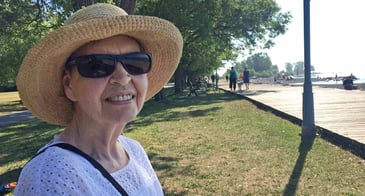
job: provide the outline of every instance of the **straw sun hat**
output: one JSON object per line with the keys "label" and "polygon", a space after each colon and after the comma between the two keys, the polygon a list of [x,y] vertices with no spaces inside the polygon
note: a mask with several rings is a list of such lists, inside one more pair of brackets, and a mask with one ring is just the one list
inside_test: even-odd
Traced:
{"label": "straw sun hat", "polygon": [[84,8],[76,12],[70,17],[66,21],[64,26],[52,32],[39,41],[28,53],[25,57],[17,75],[17,86],[19,93],[24,105],[31,111],[33,115],[50,123],[67,126],[70,122],[72,114],[72,104],[66,97],[63,90],[62,82],[62,78],[64,70],[64,65],[68,57],[77,49],[81,46],[91,41],[103,39],[117,35],[123,34],[134,38],[140,42],[144,50],[152,54],[152,70],[147,74],[148,80],[148,88],[146,98],[147,100],[157,93],[168,81],[176,69],[180,59],[182,52],[183,43],[181,34],[177,28],[170,22],[156,17],[146,16],[129,15],[122,9],[114,5],[98,3]]}

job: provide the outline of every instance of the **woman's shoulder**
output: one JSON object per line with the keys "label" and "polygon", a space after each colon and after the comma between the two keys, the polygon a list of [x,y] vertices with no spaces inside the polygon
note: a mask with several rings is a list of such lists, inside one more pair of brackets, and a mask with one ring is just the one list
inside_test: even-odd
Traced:
{"label": "woman's shoulder", "polygon": [[123,145],[129,153],[131,153],[135,155],[145,154],[145,151],[141,144],[137,141],[135,140],[122,135],[119,138],[119,140]]}
{"label": "woman's shoulder", "polygon": [[50,191],[49,193],[56,191],[62,191],[58,188],[63,187],[64,190],[82,191],[86,187],[76,187],[77,183],[75,182],[82,182],[86,180],[83,176],[94,176],[96,181],[98,174],[91,167],[86,160],[80,158],[75,154],[69,151],[56,147],[49,147],[28,162],[22,170],[18,182],[16,192],[20,194],[25,193],[33,194],[40,193],[46,193]]}
{"label": "woman's shoulder", "polygon": [[146,152],[145,151],[139,142],[133,139],[124,136],[120,136],[119,140],[124,146],[126,150],[130,156],[130,161],[127,167],[111,175],[124,185],[124,187],[137,195],[163,195],[161,186],[159,181],[153,169]]}
{"label": "woman's shoulder", "polygon": [[153,172],[153,170],[148,156],[146,152],[139,142],[133,139],[124,136],[120,136],[122,137],[119,137],[120,141],[123,145],[125,149],[130,157],[131,161],[132,159],[131,163],[138,164],[143,167],[148,169],[151,172]]}
{"label": "woman's shoulder", "polygon": [[79,170],[86,167],[84,166],[89,164],[85,159],[80,159],[79,155],[67,150],[58,147],[52,146],[54,147],[49,147],[45,149],[40,153],[33,158],[25,165],[24,170],[37,171],[43,171],[38,173],[41,175],[49,172],[47,175],[51,175],[55,173],[59,173],[66,172],[68,173],[74,170]]}

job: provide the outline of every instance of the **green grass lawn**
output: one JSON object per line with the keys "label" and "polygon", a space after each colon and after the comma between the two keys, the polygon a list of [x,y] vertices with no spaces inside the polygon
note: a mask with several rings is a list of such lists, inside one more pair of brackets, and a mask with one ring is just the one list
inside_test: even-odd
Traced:
{"label": "green grass lawn", "polygon": [[0,92],[0,115],[7,114],[11,112],[25,110],[26,108],[21,104],[18,92]]}
{"label": "green grass lawn", "polygon": [[[219,93],[209,93],[205,96],[196,97],[174,96],[168,96],[169,102],[164,104],[151,101],[147,102],[143,110],[135,121],[127,126],[125,131],[127,136],[138,140],[145,148],[158,175],[166,195],[365,195],[365,161],[360,158],[329,143],[317,137],[312,143],[301,143],[300,132],[302,128],[271,113],[256,108],[253,104],[234,95],[221,92]],[[14,126],[0,128],[0,184],[16,180],[22,165],[42,146],[51,139],[53,134],[60,132],[63,128],[44,123],[37,120],[33,120]]]}

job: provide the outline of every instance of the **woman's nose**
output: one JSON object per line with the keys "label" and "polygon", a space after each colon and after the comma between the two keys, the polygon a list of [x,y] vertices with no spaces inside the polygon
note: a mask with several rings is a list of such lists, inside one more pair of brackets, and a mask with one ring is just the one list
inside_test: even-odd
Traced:
{"label": "woman's nose", "polygon": [[110,80],[110,84],[111,83],[113,84],[118,83],[122,85],[125,85],[129,83],[131,79],[131,78],[130,74],[126,71],[122,64],[118,62],[114,71],[111,76]]}

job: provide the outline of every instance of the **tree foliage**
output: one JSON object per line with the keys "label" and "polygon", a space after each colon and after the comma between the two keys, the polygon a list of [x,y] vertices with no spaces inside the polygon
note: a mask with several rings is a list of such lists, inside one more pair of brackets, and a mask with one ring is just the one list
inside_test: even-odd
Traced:
{"label": "tree foliage", "polygon": [[106,2],[113,3],[118,6],[134,7],[137,14],[157,16],[171,21],[181,30],[184,41],[184,49],[181,61],[174,78],[176,84],[175,91],[178,93],[182,91],[187,76],[210,75],[213,71],[222,66],[222,60],[234,60],[238,52],[258,48],[269,48],[274,45],[273,39],[286,31],[286,27],[291,18],[290,14],[280,12],[280,8],[274,0],[190,0],[186,1],[178,0],[74,0],[0,0],[0,72],[2,84],[15,79],[16,73],[27,50],[44,35],[63,24],[64,20],[73,12],[83,6],[99,2]]}
{"label": "tree foliage", "polygon": [[277,76],[279,73],[279,67],[277,65],[273,65],[272,68],[272,72],[274,76]]}
{"label": "tree foliage", "polygon": [[277,66],[273,66],[270,58],[267,53],[257,53],[248,57],[247,59],[235,64],[235,66],[236,70],[240,73],[242,73],[245,68],[249,68],[252,76],[266,77],[271,76],[277,72]]}
{"label": "tree foliage", "polygon": [[294,65],[290,63],[286,63],[285,67],[285,71],[286,75],[293,75],[294,73],[293,66]]}
{"label": "tree foliage", "polygon": [[[291,16],[287,13],[281,13],[280,9],[274,0],[217,0],[213,1],[201,0],[191,0],[187,1],[175,0],[143,0],[137,12],[160,17],[172,21],[180,30],[184,38],[184,49],[183,56],[175,77],[175,86],[185,81],[185,76],[193,75],[209,75],[216,69],[222,66],[222,61],[235,59],[238,51],[249,50],[257,47],[264,48],[269,48],[274,45],[273,38],[286,32],[286,25],[290,22]],[[178,94],[182,88],[175,87],[175,90]]]}
{"label": "tree foliage", "polygon": [[0,7],[0,79],[0,85],[7,85],[9,82],[14,83],[16,75],[23,58],[28,50],[43,36],[50,31],[60,26],[62,21],[66,18],[70,5],[61,1],[53,3],[46,1],[34,1],[6,0],[1,0]]}
{"label": "tree foliage", "polygon": [[253,69],[257,72],[261,72],[269,70],[273,69],[272,68],[272,63],[270,57],[266,54],[268,53],[257,53],[247,58],[246,62],[247,66],[251,69]]}
{"label": "tree foliage", "polygon": [[[290,63],[286,63],[285,72],[283,74],[286,76],[292,75],[301,76],[299,75],[304,75],[304,62],[302,61],[297,61],[299,62]],[[312,71],[314,71],[314,67],[312,65],[311,67]]]}
{"label": "tree foliage", "polygon": [[0,0],[0,85],[7,85],[10,83],[14,83],[20,65],[28,50],[43,36],[53,30],[61,26],[67,17],[76,10],[80,9],[80,7],[92,4],[96,2],[113,2],[109,0],[102,1],[84,0],[36,0]]}
{"label": "tree foliage", "polygon": [[304,63],[303,61],[299,61],[295,63],[294,64],[294,74],[297,75],[304,75]]}

